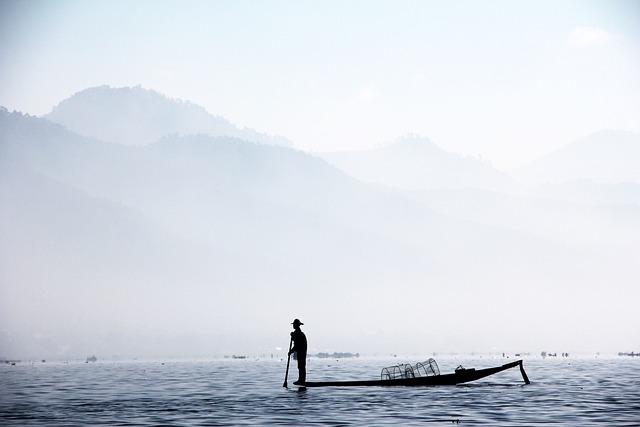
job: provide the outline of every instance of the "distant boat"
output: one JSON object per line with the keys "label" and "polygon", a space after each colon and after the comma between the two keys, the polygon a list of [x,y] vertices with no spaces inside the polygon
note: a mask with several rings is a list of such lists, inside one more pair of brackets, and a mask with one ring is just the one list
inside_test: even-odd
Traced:
{"label": "distant boat", "polygon": [[429,361],[416,364],[415,367],[411,365],[398,365],[383,369],[380,380],[325,381],[321,382],[307,382],[303,385],[307,387],[343,386],[428,386],[453,385],[475,381],[480,379],[511,368],[519,367],[525,384],[531,384],[524,370],[522,360],[515,361],[501,366],[477,370],[474,368],[466,369],[460,366],[452,374],[441,374],[434,359],[429,359]]}
{"label": "distant boat", "polygon": [[91,356],[86,358],[85,364],[86,363],[92,362],[92,363],[97,361],[97,357],[94,355]]}

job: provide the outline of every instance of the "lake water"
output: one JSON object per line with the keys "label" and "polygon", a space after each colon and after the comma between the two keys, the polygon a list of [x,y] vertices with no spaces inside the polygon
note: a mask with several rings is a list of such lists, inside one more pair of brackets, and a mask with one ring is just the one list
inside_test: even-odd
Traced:
{"label": "lake water", "polygon": [[[299,389],[291,384],[298,377],[293,361],[288,390],[282,387],[286,362],[278,360],[149,361],[80,363],[22,363],[0,366],[0,425],[198,425],[281,424],[300,425],[321,424],[344,425],[519,425],[595,425],[640,426],[640,358],[588,359],[525,358],[524,366],[532,384],[524,385],[519,370],[515,368],[467,385],[420,388],[413,387],[321,388]],[[381,367],[406,361],[398,359],[312,359],[308,363],[308,380],[343,379],[378,379]],[[472,359],[447,358],[438,360],[442,373],[450,373],[458,364],[479,368],[501,365],[514,359],[484,357]]]}

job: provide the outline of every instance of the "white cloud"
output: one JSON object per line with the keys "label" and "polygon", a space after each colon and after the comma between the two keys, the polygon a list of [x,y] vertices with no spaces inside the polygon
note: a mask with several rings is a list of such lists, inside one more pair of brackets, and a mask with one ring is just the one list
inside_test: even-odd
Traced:
{"label": "white cloud", "polygon": [[601,28],[581,26],[573,29],[569,35],[567,41],[568,46],[576,48],[595,46],[601,46],[606,44],[614,38],[614,36]]}

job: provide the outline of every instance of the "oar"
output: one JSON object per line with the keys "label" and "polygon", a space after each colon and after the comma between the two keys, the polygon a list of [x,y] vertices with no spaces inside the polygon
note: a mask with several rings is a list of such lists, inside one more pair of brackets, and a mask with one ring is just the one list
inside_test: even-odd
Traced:
{"label": "oar", "polygon": [[287,388],[288,387],[287,383],[289,367],[290,363],[290,353],[292,346],[293,339],[291,337],[289,349],[288,356],[286,371],[283,387]]}
{"label": "oar", "polygon": [[521,372],[523,379],[525,382],[525,384],[530,384],[530,381],[523,367],[523,364],[521,359],[519,362],[520,373]]}

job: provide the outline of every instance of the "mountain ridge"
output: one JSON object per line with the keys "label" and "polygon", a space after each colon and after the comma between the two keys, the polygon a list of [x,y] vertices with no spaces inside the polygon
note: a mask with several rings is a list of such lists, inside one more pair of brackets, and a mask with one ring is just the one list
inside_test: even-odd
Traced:
{"label": "mountain ridge", "polygon": [[[0,210],[3,230],[17,230],[10,242],[0,238],[0,252],[12,255],[16,241],[25,247],[16,257],[3,259],[2,278],[11,277],[0,289],[13,297],[0,301],[0,321],[22,337],[47,331],[47,323],[59,323],[61,332],[79,343],[122,332],[112,318],[128,315],[144,336],[169,330],[165,344],[182,331],[202,328],[224,335],[225,326],[241,312],[245,324],[252,325],[252,345],[271,348],[265,337],[282,326],[282,318],[272,313],[288,313],[292,307],[320,324],[327,315],[348,318],[361,330],[386,327],[399,331],[398,340],[425,339],[425,315],[439,318],[438,327],[453,331],[465,327],[452,312],[452,307],[478,319],[474,345],[482,345],[495,325],[509,318],[537,318],[540,305],[548,305],[550,294],[564,292],[587,299],[586,309],[575,308],[571,315],[580,318],[580,327],[602,325],[589,309],[596,306],[608,316],[632,313],[631,302],[618,300],[618,293],[634,286],[630,257],[619,257],[617,249],[636,244],[636,206],[621,213],[629,218],[624,222],[616,215],[603,225],[598,212],[585,217],[583,208],[558,210],[553,216],[544,204],[529,215],[527,200],[470,191],[471,195],[423,192],[410,199],[405,192],[361,182],[320,158],[292,148],[260,144],[229,136],[167,135],[146,146],[126,146],[83,136],[46,119],[0,110],[0,161],[18,170],[12,181],[0,181]],[[549,236],[566,221],[576,224],[576,231],[600,240],[620,237],[620,246],[574,247],[531,234],[527,221],[553,223],[539,230]],[[65,321],[68,311],[51,309],[33,328],[31,311],[14,308],[28,306],[33,295],[46,303],[51,296],[89,306],[78,318],[77,326]],[[54,184],[51,190],[36,191],[20,171],[36,173],[81,191],[67,191]],[[417,139],[400,148],[402,158],[433,146]],[[526,289],[527,304],[513,304],[514,289]],[[98,314],[89,309],[104,297],[114,299]],[[128,229],[139,230],[136,217],[148,222],[148,234],[129,233]],[[342,332],[338,328],[314,335],[319,342]],[[211,336],[201,335],[189,345],[196,352]],[[562,320],[567,314],[565,305],[557,305],[550,313]],[[39,249],[44,260],[32,262],[31,248]],[[533,339],[544,343],[545,331],[532,331]],[[509,336],[521,336],[520,327],[514,322]],[[606,296],[599,286],[613,277]],[[59,194],[64,191],[78,202],[68,203]],[[125,339],[114,352],[132,348]],[[23,197],[24,203],[12,204],[13,197]],[[568,339],[576,335],[568,329],[563,333]],[[53,282],[47,268],[56,269]],[[38,274],[38,282],[31,281],[31,272]],[[164,241],[154,230],[172,238]],[[177,310],[190,316],[173,316]],[[148,256],[147,247],[159,256]],[[180,240],[190,244],[178,248]],[[61,258],[59,248],[69,255]]]}
{"label": "mountain ridge", "polygon": [[373,149],[341,152],[317,153],[329,162],[353,176],[363,181],[411,191],[427,189],[446,188],[451,189],[473,187],[495,190],[504,190],[513,187],[513,179],[505,173],[496,169],[487,162],[471,156],[465,156],[445,150],[426,137],[413,134],[409,134],[397,139],[391,144]]}
{"label": "mountain ridge", "polygon": [[145,89],[140,86],[126,87],[114,87],[104,85],[84,89],[59,102],[44,118],[63,125],[81,135],[125,145],[147,145],[154,142],[160,138],[172,134],[193,134],[202,133],[214,136],[231,136],[262,144],[289,146],[293,145],[288,139],[278,136],[265,134],[246,127],[240,128],[221,116],[211,114],[203,107],[192,102],[168,97],[152,89]]}

